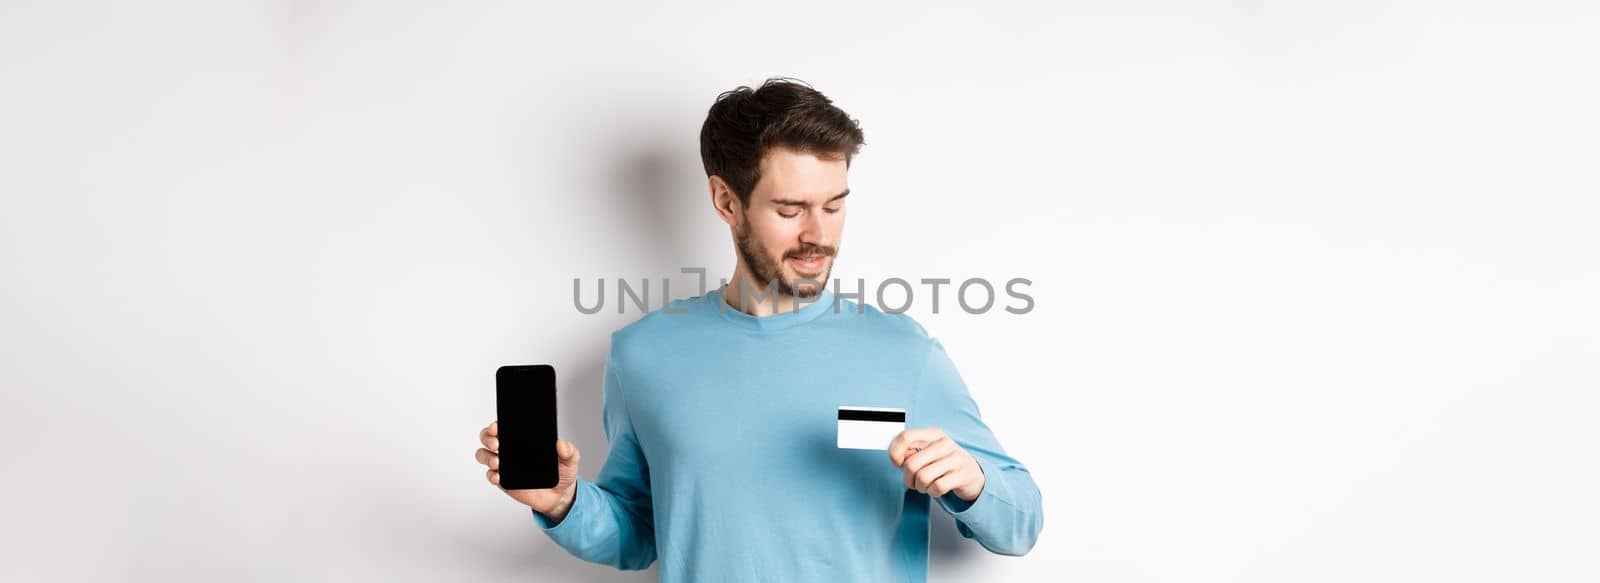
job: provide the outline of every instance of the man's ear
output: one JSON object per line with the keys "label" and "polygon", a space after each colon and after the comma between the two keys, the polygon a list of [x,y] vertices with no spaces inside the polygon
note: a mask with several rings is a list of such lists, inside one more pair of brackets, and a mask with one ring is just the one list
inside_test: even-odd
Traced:
{"label": "man's ear", "polygon": [[709,178],[708,184],[713,207],[721,219],[731,227],[736,227],[738,223],[738,217],[742,212],[741,204],[736,195],[726,181],[719,176],[714,175]]}

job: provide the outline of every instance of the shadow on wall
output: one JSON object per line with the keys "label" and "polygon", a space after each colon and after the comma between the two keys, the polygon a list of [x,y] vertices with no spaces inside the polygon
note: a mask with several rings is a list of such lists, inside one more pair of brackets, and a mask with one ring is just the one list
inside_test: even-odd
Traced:
{"label": "shadow on wall", "polygon": [[[700,161],[692,139],[683,140],[670,131],[642,129],[653,125],[646,120],[614,126],[624,131],[596,141],[603,147],[589,154],[614,163],[599,165],[600,175],[584,177],[586,183],[604,185],[605,207],[612,215],[592,221],[598,223],[615,222],[615,227],[605,234],[605,247],[621,250],[652,272],[629,277],[673,275],[695,255],[690,248],[691,211],[711,212],[692,204],[701,193],[688,187],[699,185]],[[608,444],[602,425],[602,383],[611,330],[601,330],[584,337],[600,341],[586,348],[576,360],[561,367],[558,405],[562,436],[574,442],[582,453],[581,475],[593,481],[607,458]],[[586,563],[572,556],[541,534],[530,517],[528,534],[520,533],[484,553],[488,560],[506,564],[508,574],[525,575],[539,572],[541,580],[602,583],[658,580],[658,568],[654,565],[642,572],[623,572],[608,566]],[[677,298],[697,295],[698,289],[683,289],[674,294]],[[641,314],[630,312],[624,323],[631,322]],[[652,307],[661,300],[655,296]]]}

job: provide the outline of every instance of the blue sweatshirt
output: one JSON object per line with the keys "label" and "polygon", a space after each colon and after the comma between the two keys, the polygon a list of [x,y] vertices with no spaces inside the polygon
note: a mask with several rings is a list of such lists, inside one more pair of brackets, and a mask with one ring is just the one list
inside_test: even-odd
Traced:
{"label": "blue sweatshirt", "polygon": [[1024,465],[1003,451],[940,343],[908,316],[837,298],[831,288],[798,310],[762,318],[746,314],[725,303],[720,290],[672,303],[613,333],[603,376],[603,421],[610,452],[595,481],[579,478],[574,503],[560,524],[534,511],[535,522],[558,544],[580,559],[624,569],[643,569],[658,560],[663,582],[926,581],[931,497],[906,488],[886,451],[836,448],[837,408],[843,406],[905,408],[907,428],[939,427],[974,457],[985,475],[986,487],[970,504],[949,493],[935,503],[955,518],[961,534],[997,554],[1022,555],[1033,547],[1043,523],[1040,492]]}

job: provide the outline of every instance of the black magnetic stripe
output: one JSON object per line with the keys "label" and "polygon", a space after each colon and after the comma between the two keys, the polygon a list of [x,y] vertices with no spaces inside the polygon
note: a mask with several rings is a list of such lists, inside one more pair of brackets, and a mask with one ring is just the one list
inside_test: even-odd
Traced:
{"label": "black magnetic stripe", "polygon": [[889,422],[905,422],[905,412],[901,411],[883,411],[848,409],[838,409],[838,420],[874,421]]}

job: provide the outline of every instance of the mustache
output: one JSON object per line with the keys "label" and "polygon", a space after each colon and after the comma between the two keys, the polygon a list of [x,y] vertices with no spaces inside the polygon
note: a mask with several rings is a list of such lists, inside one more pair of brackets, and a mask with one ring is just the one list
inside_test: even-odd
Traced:
{"label": "mustache", "polygon": [[833,257],[838,250],[834,247],[807,244],[796,250],[791,251],[784,256],[787,258],[792,257],[796,258],[806,256],[819,256]]}

